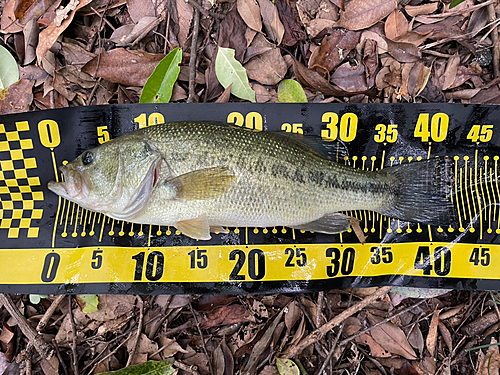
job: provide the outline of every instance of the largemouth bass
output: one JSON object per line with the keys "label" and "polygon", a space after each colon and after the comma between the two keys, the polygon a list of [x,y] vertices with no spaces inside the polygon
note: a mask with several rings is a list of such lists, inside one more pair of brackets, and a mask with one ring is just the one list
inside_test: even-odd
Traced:
{"label": "largemouth bass", "polygon": [[50,182],[48,186],[53,192],[90,210],[102,213],[112,218],[142,224],[173,226],[189,237],[202,240],[210,239],[213,231],[223,232],[225,227],[263,227],[282,226],[324,233],[340,233],[350,228],[350,218],[339,211],[371,210],[392,218],[432,225],[448,225],[455,210],[448,198],[453,176],[446,160],[434,159],[386,168],[379,171],[365,171],[327,160],[320,150],[322,141],[318,138],[275,132],[256,132],[219,123],[207,122],[178,122],[158,125],[131,132],[85,152],[70,163],[60,168],[64,176],[64,182]]}

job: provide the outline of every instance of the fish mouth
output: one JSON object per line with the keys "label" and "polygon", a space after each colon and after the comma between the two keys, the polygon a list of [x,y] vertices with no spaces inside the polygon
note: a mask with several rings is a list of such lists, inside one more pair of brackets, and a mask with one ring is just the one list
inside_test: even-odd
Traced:
{"label": "fish mouth", "polygon": [[73,198],[77,196],[82,192],[83,184],[83,180],[81,174],[73,168],[64,165],[58,168],[63,174],[64,178],[64,182],[58,182],[52,181],[48,183],[48,189],[52,191],[56,194],[66,198]]}

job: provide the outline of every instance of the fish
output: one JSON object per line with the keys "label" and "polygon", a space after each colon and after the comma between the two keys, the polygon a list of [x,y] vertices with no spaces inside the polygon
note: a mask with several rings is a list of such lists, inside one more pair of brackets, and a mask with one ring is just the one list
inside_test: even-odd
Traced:
{"label": "fish", "polygon": [[133,131],[84,152],[73,161],[60,167],[64,182],[49,181],[48,187],[52,192],[89,210],[105,214],[111,218],[135,223],[175,227],[185,235],[198,240],[209,240],[213,232],[227,233],[227,227],[267,227],[282,226],[308,231],[331,234],[342,233],[350,228],[352,218],[342,212],[358,210],[370,210],[391,218],[435,226],[448,224],[453,221],[455,210],[450,198],[454,177],[450,162],[444,158],[435,158],[387,167],[376,171],[362,170],[331,160],[326,143],[319,137],[279,132],[255,131],[222,123],[201,121],[197,122],[186,121],[160,124]]}

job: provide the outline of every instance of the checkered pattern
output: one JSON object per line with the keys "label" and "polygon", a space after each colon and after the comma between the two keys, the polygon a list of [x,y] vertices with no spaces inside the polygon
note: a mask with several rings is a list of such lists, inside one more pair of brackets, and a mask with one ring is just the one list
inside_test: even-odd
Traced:
{"label": "checkered pattern", "polygon": [[28,238],[38,238],[39,228],[33,226],[32,220],[42,218],[43,209],[37,208],[44,199],[43,192],[33,187],[41,186],[40,179],[33,173],[37,166],[36,158],[30,157],[25,157],[23,151],[33,149],[33,143],[31,139],[22,139],[22,132],[30,130],[27,120],[22,122],[16,122],[16,130],[7,132],[4,125],[0,123],[0,234],[4,229],[8,229],[8,238],[19,238],[20,232],[25,232]]}

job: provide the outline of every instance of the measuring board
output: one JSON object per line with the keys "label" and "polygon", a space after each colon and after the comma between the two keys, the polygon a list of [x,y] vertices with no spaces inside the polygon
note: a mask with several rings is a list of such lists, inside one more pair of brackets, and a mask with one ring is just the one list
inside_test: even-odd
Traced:
{"label": "measuring board", "polygon": [[[185,293],[268,293],[306,291],[352,286],[359,287],[386,285],[473,289],[500,289],[500,238],[500,188],[498,184],[500,149],[500,106],[441,104],[233,104],[201,104],[115,105],[70,108],[0,116],[0,292],[52,294],[71,293],[151,293],[162,294]],[[62,175],[56,168],[87,150],[133,130],[166,121],[222,121],[261,131],[281,131],[317,136],[337,150],[336,161],[356,168],[371,170],[432,158],[448,158],[455,176],[450,199],[457,209],[456,223],[443,228],[404,222],[369,211],[354,211],[345,213],[361,220],[361,228],[368,237],[362,245],[352,231],[334,235],[306,232],[284,227],[262,228],[229,228],[228,234],[215,234],[210,241],[198,241],[182,235],[173,227],[132,224],[111,219],[101,214],[91,212],[57,196],[46,188],[50,180],[61,181]]]}

